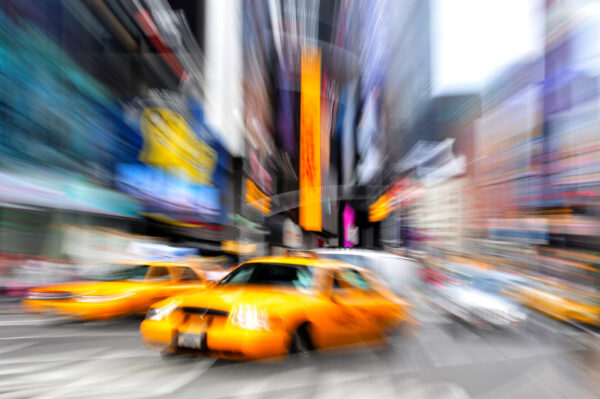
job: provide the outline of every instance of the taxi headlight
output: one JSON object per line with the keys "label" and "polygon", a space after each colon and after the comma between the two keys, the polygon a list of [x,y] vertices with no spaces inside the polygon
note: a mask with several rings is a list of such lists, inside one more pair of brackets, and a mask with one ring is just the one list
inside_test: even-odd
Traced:
{"label": "taxi headlight", "polygon": [[73,297],[73,294],[66,292],[48,292],[28,291],[26,299],[33,300],[54,300],[69,299]]}
{"label": "taxi headlight", "polygon": [[172,302],[167,305],[162,307],[152,308],[149,309],[146,315],[146,319],[158,321],[162,320],[166,318],[177,308],[178,304],[177,302]]}
{"label": "taxi headlight", "polygon": [[106,302],[120,299],[125,298],[133,294],[131,293],[123,293],[125,294],[109,295],[85,295],[74,298],[77,302],[92,303]]}
{"label": "taxi headlight", "polygon": [[244,329],[256,331],[263,330],[270,331],[269,326],[268,314],[265,309],[254,307],[256,306],[241,304],[233,309],[230,315],[230,321],[232,324]]}

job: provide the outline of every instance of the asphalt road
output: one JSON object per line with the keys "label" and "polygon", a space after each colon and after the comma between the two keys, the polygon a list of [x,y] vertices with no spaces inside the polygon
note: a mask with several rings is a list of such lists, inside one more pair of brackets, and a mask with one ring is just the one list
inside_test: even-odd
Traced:
{"label": "asphalt road", "polygon": [[164,361],[158,353],[145,349],[138,334],[139,318],[97,323],[48,323],[22,314],[6,305],[0,306],[0,398],[163,398],[392,398],[551,398],[600,398],[600,363],[597,338],[567,326],[536,317],[528,331],[507,333],[474,331],[460,326],[455,326],[422,301],[418,306],[419,329],[412,336],[401,338],[391,350],[377,351],[367,348],[352,353],[334,353],[322,355],[307,363],[294,359],[278,363],[239,363],[200,358],[176,357]]}

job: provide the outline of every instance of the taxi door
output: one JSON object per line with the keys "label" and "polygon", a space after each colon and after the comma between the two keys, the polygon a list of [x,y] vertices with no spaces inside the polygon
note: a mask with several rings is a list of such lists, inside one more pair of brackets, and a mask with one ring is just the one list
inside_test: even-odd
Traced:
{"label": "taxi door", "polygon": [[146,312],[151,305],[170,296],[169,288],[172,280],[169,270],[166,266],[153,265],[149,267],[144,279],[145,289],[140,294],[135,296],[130,302],[133,301],[132,308],[137,312],[141,313]]}
{"label": "taxi door", "polygon": [[347,344],[352,344],[364,342],[371,340],[375,334],[376,330],[370,310],[373,301],[372,300],[369,286],[365,279],[355,269],[349,268],[345,268],[337,271],[334,275],[332,298],[333,302],[337,305],[339,312],[338,322],[343,329],[344,333],[343,341]]}
{"label": "taxi door", "polygon": [[203,276],[195,271],[195,270],[187,266],[174,266],[170,267],[171,283],[168,289],[169,296],[173,296],[196,290],[201,290],[206,288],[206,282]]}
{"label": "taxi door", "polygon": [[382,280],[380,276],[370,271],[356,272],[365,280],[364,285],[368,285],[368,289],[365,290],[365,298],[363,308],[372,328],[368,333],[368,339],[378,340],[383,337],[403,323],[410,322],[410,316],[408,312],[407,303],[398,296],[399,293],[389,288],[386,281]]}
{"label": "taxi door", "polygon": [[349,294],[341,287],[334,271],[330,270],[321,269],[317,278],[319,295],[317,302],[317,307],[310,309],[311,322],[313,326],[311,333],[313,342],[317,348],[322,349],[332,348],[349,345],[355,341],[356,333],[356,325],[360,325],[357,319],[358,315],[352,306],[342,303],[344,298],[347,298]]}

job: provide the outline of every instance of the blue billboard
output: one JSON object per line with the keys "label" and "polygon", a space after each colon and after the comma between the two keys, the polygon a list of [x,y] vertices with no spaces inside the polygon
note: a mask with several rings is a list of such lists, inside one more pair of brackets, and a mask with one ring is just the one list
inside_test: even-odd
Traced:
{"label": "blue billboard", "polygon": [[144,214],[164,221],[189,225],[200,225],[204,223],[226,224],[226,210],[222,200],[226,186],[225,173],[228,155],[224,147],[216,137],[204,123],[201,109],[197,104],[176,94],[160,93],[144,99],[137,99],[124,105],[125,114],[124,118],[130,128],[123,130],[123,148],[120,161],[115,165],[115,185],[121,190],[141,200],[145,207]]}

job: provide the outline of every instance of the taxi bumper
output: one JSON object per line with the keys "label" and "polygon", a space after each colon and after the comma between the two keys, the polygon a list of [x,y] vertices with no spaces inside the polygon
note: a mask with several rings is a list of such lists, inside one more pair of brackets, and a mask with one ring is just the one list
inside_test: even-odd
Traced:
{"label": "taxi bumper", "polygon": [[182,351],[175,343],[178,332],[206,334],[205,343],[207,347],[197,353],[219,358],[237,360],[255,360],[279,357],[287,355],[291,338],[289,334],[283,330],[268,331],[264,330],[257,331],[247,330],[227,324],[209,327],[206,331],[179,330],[177,325],[165,320],[157,321],[148,319],[143,321],[140,328],[142,339],[147,348],[172,353]]}
{"label": "taxi bumper", "polygon": [[122,303],[122,301],[112,301],[93,303],[85,303],[68,300],[48,300],[26,299],[21,302],[24,311],[31,313],[44,314],[48,314],[64,316],[78,320],[101,320],[114,318],[126,315],[130,312],[130,306],[126,303]]}

